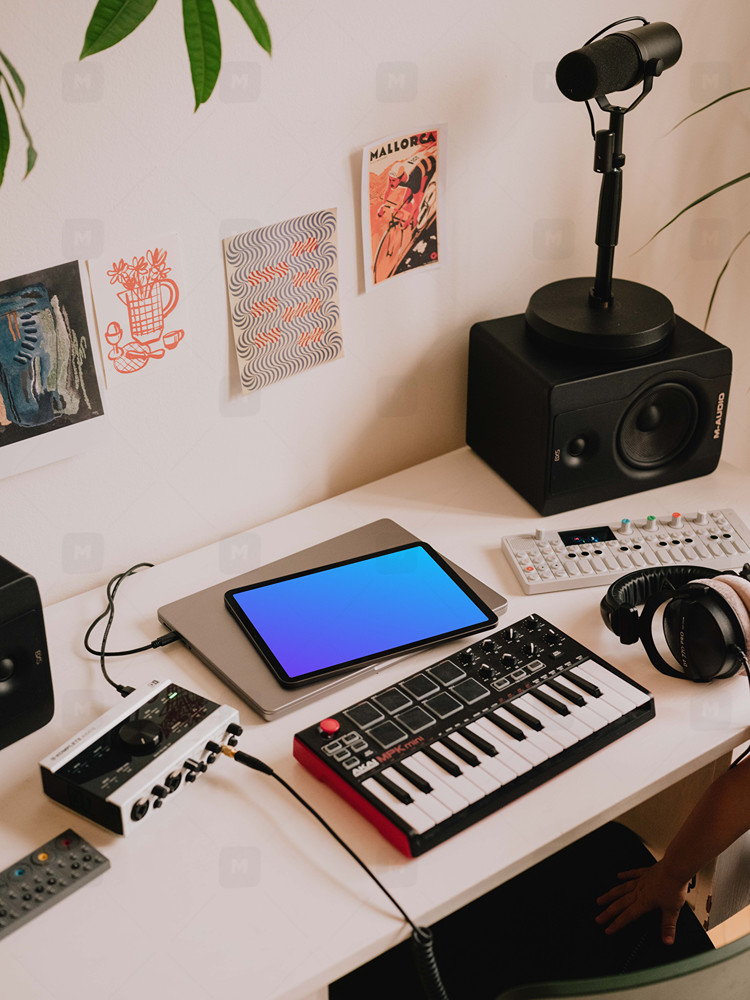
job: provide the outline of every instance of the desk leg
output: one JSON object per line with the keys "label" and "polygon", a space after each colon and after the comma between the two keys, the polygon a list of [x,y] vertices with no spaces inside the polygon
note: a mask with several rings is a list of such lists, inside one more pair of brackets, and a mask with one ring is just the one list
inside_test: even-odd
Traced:
{"label": "desk leg", "polygon": [[[728,753],[665,789],[661,792],[619,817],[618,821],[637,833],[657,859],[662,857],[667,845],[704,791],[718,776],[726,771],[732,759],[732,754]],[[689,891],[688,902],[706,930],[712,925],[710,915],[717,864],[713,862],[696,874],[696,885]]]}

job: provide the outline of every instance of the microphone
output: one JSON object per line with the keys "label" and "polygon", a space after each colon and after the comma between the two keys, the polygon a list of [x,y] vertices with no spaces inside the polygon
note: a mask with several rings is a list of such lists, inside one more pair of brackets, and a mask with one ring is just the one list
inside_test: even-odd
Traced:
{"label": "microphone", "polygon": [[657,76],[677,62],[682,52],[682,41],[677,29],[665,22],[654,22],[637,28],[608,35],[564,56],[557,66],[556,82],[563,95],[574,101],[585,101],[614,92],[625,90],[641,82],[648,76]]}

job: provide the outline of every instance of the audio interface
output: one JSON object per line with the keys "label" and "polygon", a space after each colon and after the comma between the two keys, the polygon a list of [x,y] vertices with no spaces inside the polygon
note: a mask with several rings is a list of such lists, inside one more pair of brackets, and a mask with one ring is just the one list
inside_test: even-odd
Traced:
{"label": "audio interface", "polygon": [[79,732],[40,763],[44,791],[52,799],[118,834],[128,834],[134,826],[163,805],[174,793],[192,783],[215,761],[221,743],[235,744],[242,731],[237,710],[226,705],[220,705],[169,681],[153,681],[129,695],[118,705]]}

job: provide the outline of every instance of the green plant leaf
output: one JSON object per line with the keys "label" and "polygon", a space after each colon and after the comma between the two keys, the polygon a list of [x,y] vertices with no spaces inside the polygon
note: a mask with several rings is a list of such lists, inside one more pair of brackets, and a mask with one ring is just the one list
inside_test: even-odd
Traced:
{"label": "green plant leaf", "polygon": [[12,102],[16,110],[20,124],[27,141],[27,163],[25,176],[28,176],[36,161],[37,157],[37,153],[33,145],[33,140],[22,116],[19,104],[7,79],[4,74],[0,70],[0,80],[5,83]]}
{"label": "green plant leaf", "polygon": [[229,0],[233,5],[238,10],[253,34],[257,42],[267,53],[271,54],[271,36],[266,21],[257,6],[255,0]]}
{"label": "green plant leaf", "polygon": [[187,47],[196,102],[195,110],[210,97],[217,80],[221,64],[221,45],[217,18],[212,0],[182,0],[185,39]]}
{"label": "green plant leaf", "polygon": [[732,96],[750,91],[750,87],[744,87],[729,92],[717,98],[686,116],[675,124],[670,131],[670,133],[680,126],[683,123],[692,117],[700,113],[710,107]]}
{"label": "green plant leaf", "polygon": [[19,74],[15,68],[5,55],[0,51],[0,59],[5,65],[11,75],[22,101],[25,99],[25,86]]}
{"label": "green plant leaf", "polygon": [[734,255],[742,244],[750,235],[750,231],[747,231],[731,251],[720,272],[715,283],[710,299],[704,324],[707,327],[711,311],[718,289],[720,283]]}
{"label": "green plant leaf", "polygon": [[97,4],[88,26],[80,59],[109,48],[122,40],[138,26],[152,10],[158,0],[98,0]]}
{"label": "green plant leaf", "polygon": [[650,238],[640,249],[642,249],[655,239],[658,235],[666,229],[685,213],[713,196],[726,189],[749,178],[750,178],[750,171],[713,189],[695,200],[686,206],[671,219],[657,230]]}
{"label": "green plant leaf", "polygon": [[8,121],[2,96],[0,94],[0,186],[3,180],[10,146],[10,135]]}

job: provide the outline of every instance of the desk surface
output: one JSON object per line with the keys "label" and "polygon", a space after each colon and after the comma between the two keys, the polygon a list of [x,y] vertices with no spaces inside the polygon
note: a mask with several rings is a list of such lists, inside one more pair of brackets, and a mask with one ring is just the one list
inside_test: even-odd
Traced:
{"label": "desk surface", "polygon": [[[45,609],[57,710],[51,724],[2,751],[0,869],[70,825],[108,856],[113,867],[101,878],[0,942],[4,995],[22,1000],[180,996],[181,1000],[212,1000],[234,995],[261,1000],[293,1000],[313,995],[331,981],[407,936],[407,928],[390,903],[312,817],[272,780],[222,758],[190,791],[173,796],[159,814],[123,839],[58,806],[42,793],[37,761],[120,700],[100,675],[98,661],[82,652],[83,631],[106,604],[102,588]],[[522,594],[499,547],[504,534],[588,526],[673,511],[731,507],[750,522],[750,476],[724,464],[711,476],[543,519],[468,449],[462,449],[137,574],[121,587],[109,648],[132,648],[161,634],[155,610],[164,603],[378,518],[389,516],[509,598],[501,627],[536,611],[647,687],[655,696],[657,718],[416,860],[406,860],[363,819],[292,759],[293,733],[437,659],[434,652],[423,652],[358,681],[280,719],[264,723],[179,643],[109,663],[116,679],[134,685],[167,677],[218,702],[237,705],[245,731],[239,747],[266,760],[325,816],[387,885],[416,922],[431,923],[590,830],[650,797],[750,737],[747,681],[741,677],[701,687],[657,674],[639,646],[621,646],[602,624],[597,610],[603,587],[530,597]]]}

